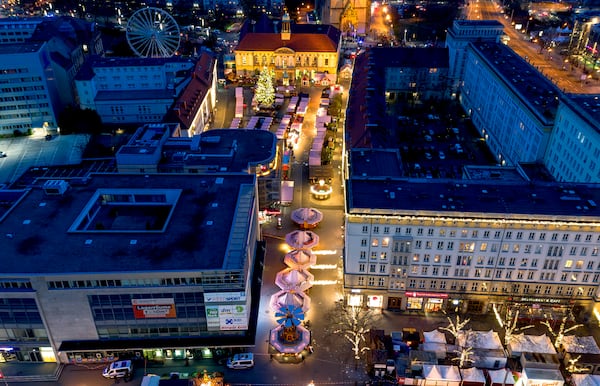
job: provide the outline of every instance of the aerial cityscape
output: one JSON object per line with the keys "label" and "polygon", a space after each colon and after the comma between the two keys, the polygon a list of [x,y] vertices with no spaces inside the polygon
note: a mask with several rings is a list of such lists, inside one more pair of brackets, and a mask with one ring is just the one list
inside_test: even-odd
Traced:
{"label": "aerial cityscape", "polygon": [[136,1],[0,0],[0,299],[0,385],[84,386],[126,383],[145,386],[253,385],[600,386],[600,4],[591,0],[553,1],[491,0],[295,0],[212,0]]}

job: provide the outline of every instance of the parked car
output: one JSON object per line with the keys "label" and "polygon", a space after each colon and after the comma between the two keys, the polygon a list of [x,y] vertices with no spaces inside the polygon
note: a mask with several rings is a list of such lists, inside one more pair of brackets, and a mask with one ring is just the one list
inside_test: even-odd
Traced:
{"label": "parked car", "polygon": [[444,160],[446,157],[444,152],[443,151],[439,151],[438,155],[440,160]]}
{"label": "parked car", "polygon": [[432,158],[432,157],[431,153],[427,152],[425,153],[424,154],[425,158],[429,160],[433,159]]}
{"label": "parked car", "polygon": [[424,137],[427,142],[431,142],[432,141],[432,137],[429,135],[425,135]]}
{"label": "parked car", "polygon": [[7,156],[7,155],[4,151],[0,151],[0,158],[8,157]]}
{"label": "parked car", "polygon": [[131,360],[123,360],[121,361],[117,361],[112,363],[104,369],[102,375],[106,378],[113,379],[130,377],[133,373],[133,368]]}

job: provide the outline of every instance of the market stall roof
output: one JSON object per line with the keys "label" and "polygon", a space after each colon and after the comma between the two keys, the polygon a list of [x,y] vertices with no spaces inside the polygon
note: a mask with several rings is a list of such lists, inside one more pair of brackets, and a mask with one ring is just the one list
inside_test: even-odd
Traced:
{"label": "market stall roof", "polygon": [[487,372],[491,385],[514,385],[515,381],[513,375],[511,371],[505,368],[494,370],[487,370]]}
{"label": "market stall roof", "polygon": [[473,367],[474,368],[469,368],[461,369],[460,371],[462,378],[463,382],[480,383],[485,384],[486,380],[483,371],[480,369]]}
{"label": "market stall roof", "polygon": [[574,386],[600,386],[600,375],[586,374],[571,374],[571,378],[574,384]]}
{"label": "market stall roof", "polygon": [[570,353],[593,354],[600,354],[600,349],[597,344],[595,338],[592,336],[583,336],[567,335],[562,338],[562,345],[565,351]]}
{"label": "market stall roof", "polygon": [[513,335],[508,345],[508,349],[512,356],[519,355],[524,352],[528,352],[552,354],[556,354],[556,351],[549,337],[544,334],[539,336],[533,335],[527,335],[523,334]]}
{"label": "market stall roof", "polygon": [[423,331],[424,341],[426,343],[447,343],[446,336],[444,333],[438,330],[434,330],[427,332]]}
{"label": "market stall roof", "polygon": [[441,380],[460,381],[461,377],[457,366],[439,365],[427,365],[423,364],[423,377],[428,380]]}
{"label": "market stall roof", "polygon": [[478,331],[468,330],[466,331],[459,331],[459,334],[457,338],[457,345],[464,347],[470,347],[476,349],[488,349],[492,350],[503,349],[498,333],[492,330],[486,331]]}

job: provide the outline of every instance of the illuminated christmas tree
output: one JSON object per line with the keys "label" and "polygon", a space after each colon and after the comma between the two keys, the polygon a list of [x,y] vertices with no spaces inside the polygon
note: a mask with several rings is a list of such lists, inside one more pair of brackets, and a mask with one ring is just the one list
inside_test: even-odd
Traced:
{"label": "illuminated christmas tree", "polygon": [[274,102],[275,96],[275,91],[274,89],[271,75],[268,69],[264,67],[259,76],[258,80],[256,84],[255,95],[256,102],[261,106],[266,107],[271,107]]}

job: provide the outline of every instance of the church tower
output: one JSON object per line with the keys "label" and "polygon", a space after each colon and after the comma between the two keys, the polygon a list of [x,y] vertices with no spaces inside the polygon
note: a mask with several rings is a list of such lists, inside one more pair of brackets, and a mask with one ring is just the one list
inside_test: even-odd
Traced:
{"label": "church tower", "polygon": [[289,13],[285,12],[282,18],[281,39],[285,41],[289,41],[291,38],[291,30]]}
{"label": "church tower", "polygon": [[370,15],[371,0],[324,0],[321,6],[321,16],[323,24],[331,24],[345,33],[354,33],[360,35],[368,34],[371,14]]}

